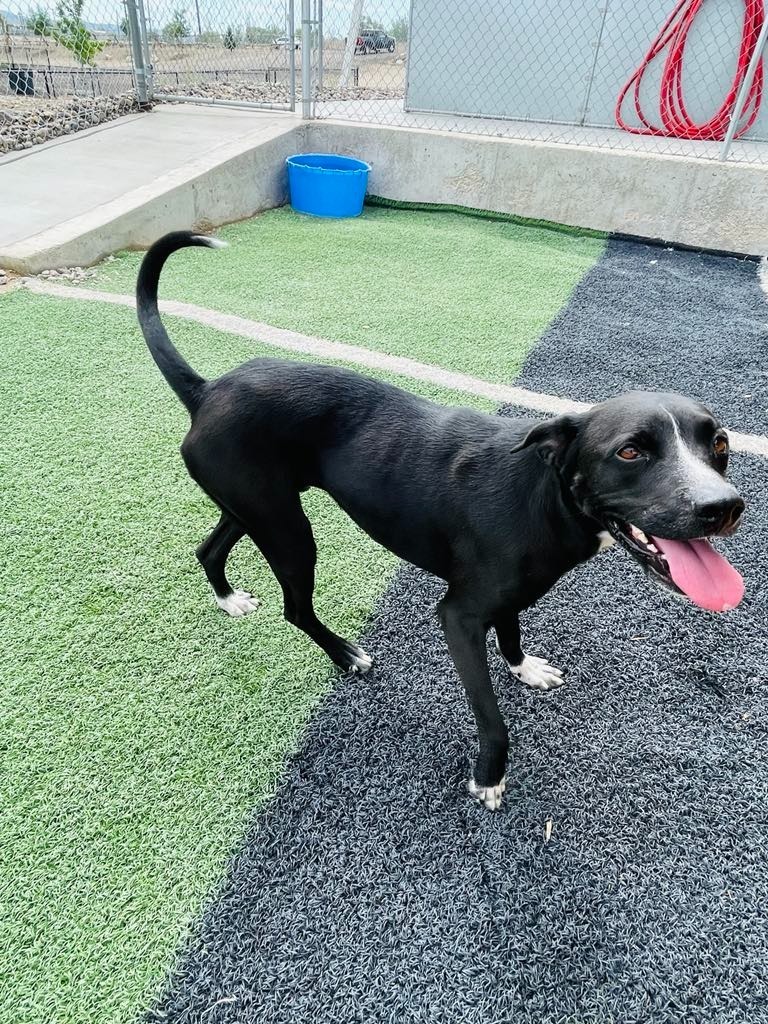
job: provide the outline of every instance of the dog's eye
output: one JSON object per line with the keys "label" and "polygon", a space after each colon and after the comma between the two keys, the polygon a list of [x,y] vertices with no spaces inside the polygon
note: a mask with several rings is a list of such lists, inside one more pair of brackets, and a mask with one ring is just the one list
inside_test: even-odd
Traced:
{"label": "dog's eye", "polygon": [[719,436],[715,438],[713,445],[713,451],[716,457],[720,458],[724,457],[728,454],[729,448],[727,437]]}
{"label": "dog's eye", "polygon": [[640,452],[634,445],[627,445],[623,447],[616,453],[619,458],[625,461],[636,461],[642,457]]}

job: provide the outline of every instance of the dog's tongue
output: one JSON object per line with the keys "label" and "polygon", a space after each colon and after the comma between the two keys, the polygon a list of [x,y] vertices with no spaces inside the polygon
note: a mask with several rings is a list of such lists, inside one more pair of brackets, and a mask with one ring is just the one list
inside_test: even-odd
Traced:
{"label": "dog's tongue", "polygon": [[741,602],[744,594],[744,582],[742,577],[730,564],[706,539],[683,541],[653,537],[654,543],[666,558],[672,580],[695,604],[707,610],[721,612],[733,609]]}

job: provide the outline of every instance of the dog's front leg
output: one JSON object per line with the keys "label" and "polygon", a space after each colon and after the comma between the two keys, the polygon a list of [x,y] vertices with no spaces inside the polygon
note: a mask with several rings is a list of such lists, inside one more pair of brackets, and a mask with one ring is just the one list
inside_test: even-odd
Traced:
{"label": "dog's front leg", "polygon": [[522,651],[520,634],[519,617],[517,611],[508,610],[494,616],[493,624],[496,632],[496,646],[511,672],[525,684],[535,689],[546,690],[557,688],[564,683],[563,672],[544,659],[527,655]]}
{"label": "dog's front leg", "polygon": [[499,709],[488,670],[486,645],[486,626],[472,602],[450,591],[437,608],[451,655],[466,691],[478,728],[479,750],[473,775],[468,784],[470,794],[492,811],[500,807],[505,787],[505,771],[508,749],[508,731]]}

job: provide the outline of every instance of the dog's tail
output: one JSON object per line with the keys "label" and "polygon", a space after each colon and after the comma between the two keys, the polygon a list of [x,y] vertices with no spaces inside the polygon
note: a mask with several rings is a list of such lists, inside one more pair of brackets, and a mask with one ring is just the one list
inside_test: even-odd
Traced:
{"label": "dog's tail", "polygon": [[217,239],[185,231],[167,233],[151,246],[143,259],[138,276],[136,293],[138,319],[151,355],[170,386],[192,415],[199,407],[206,381],[190,367],[172,343],[160,318],[157,299],[159,277],[166,260],[176,250],[189,246],[222,247],[227,244]]}

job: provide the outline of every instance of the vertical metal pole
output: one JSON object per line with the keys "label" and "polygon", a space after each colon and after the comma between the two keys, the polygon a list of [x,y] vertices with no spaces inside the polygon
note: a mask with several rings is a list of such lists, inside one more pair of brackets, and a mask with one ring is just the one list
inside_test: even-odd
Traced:
{"label": "vertical metal pole", "polygon": [[147,87],[148,100],[152,101],[154,94],[153,68],[149,46],[149,38],[145,13],[145,9],[144,0],[136,0],[139,19],[144,57],[145,78]]}
{"label": "vertical metal pole", "polygon": [[360,29],[360,24],[362,16],[363,0],[353,0],[348,33],[338,85],[340,89],[347,88],[356,49],[356,42]]}
{"label": "vertical metal pole", "polygon": [[323,0],[317,0],[317,52],[318,56],[317,69],[317,84],[318,92],[322,93],[323,85],[323,67],[324,63],[323,42],[323,34],[324,30],[323,21]]}
{"label": "vertical metal pole", "polygon": [[312,34],[312,67],[316,69],[317,47],[317,40],[316,27],[318,23],[317,0],[311,0],[311,12]]}
{"label": "vertical metal pole", "polygon": [[136,81],[138,103],[144,104],[148,102],[149,94],[147,83],[147,74],[144,59],[144,51],[142,46],[138,15],[136,5],[136,0],[125,0],[126,9],[129,27],[129,37]]}
{"label": "vertical metal pole", "polygon": [[312,118],[312,98],[311,94],[312,86],[311,59],[311,0],[301,0],[302,34],[301,44],[302,54],[301,60],[302,70],[302,118],[307,120]]}
{"label": "vertical metal pole", "polygon": [[290,107],[291,111],[295,111],[296,107],[296,76],[295,23],[294,0],[288,0],[288,39],[290,40],[289,51],[289,75]]}
{"label": "vertical metal pole", "polygon": [[198,39],[202,34],[200,13],[199,0],[195,0],[195,6],[196,18],[198,30]]}
{"label": "vertical metal pole", "polygon": [[748,94],[753,82],[756,71],[768,38],[768,17],[764,15],[764,20],[752,56],[739,92],[736,98],[730,122],[719,156],[719,161],[724,161],[728,158],[739,122],[741,118]]}

